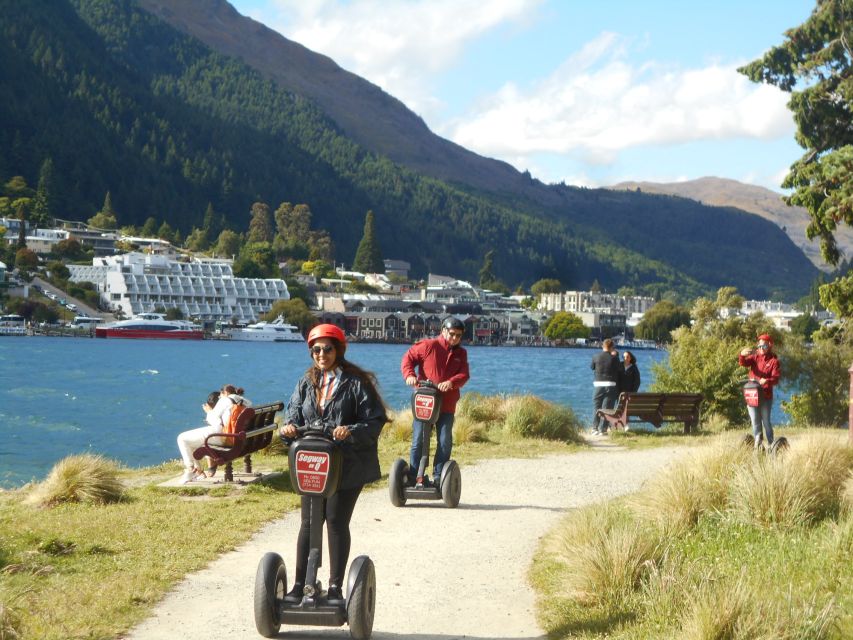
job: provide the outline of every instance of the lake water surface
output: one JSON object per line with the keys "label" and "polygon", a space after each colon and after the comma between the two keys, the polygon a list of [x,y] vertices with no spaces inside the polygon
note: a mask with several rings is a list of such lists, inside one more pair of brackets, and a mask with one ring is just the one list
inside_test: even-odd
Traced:
{"label": "lake water surface", "polygon": [[[179,431],[203,425],[201,406],[209,392],[228,382],[246,388],[246,396],[256,403],[288,399],[296,383],[310,363],[304,343],[260,343],[216,341],[175,341],[31,337],[4,337],[0,343],[0,486],[9,487],[43,477],[57,460],[71,454],[85,452],[99,453],[133,467],[153,465],[179,457],[175,440]],[[463,390],[485,394],[531,393],[571,408],[585,421],[590,419],[592,391],[590,361],[596,350],[513,347],[468,347],[472,379]],[[386,403],[394,409],[408,406],[410,389],[402,382],[399,365],[408,345],[351,344],[347,354],[352,361],[376,373]],[[636,351],[645,389],[652,380],[650,363],[667,358],[665,351]]]}

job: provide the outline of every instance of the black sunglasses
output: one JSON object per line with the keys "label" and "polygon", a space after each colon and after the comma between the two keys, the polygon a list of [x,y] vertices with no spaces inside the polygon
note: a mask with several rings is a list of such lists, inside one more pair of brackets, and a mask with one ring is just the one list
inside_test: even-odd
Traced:
{"label": "black sunglasses", "polygon": [[309,349],[316,355],[320,354],[321,352],[327,354],[333,351],[335,347],[331,345],[326,345],[322,346],[316,345]]}
{"label": "black sunglasses", "polygon": [[450,337],[457,338],[462,338],[463,334],[462,332],[458,332],[450,331],[448,329],[448,334]]}

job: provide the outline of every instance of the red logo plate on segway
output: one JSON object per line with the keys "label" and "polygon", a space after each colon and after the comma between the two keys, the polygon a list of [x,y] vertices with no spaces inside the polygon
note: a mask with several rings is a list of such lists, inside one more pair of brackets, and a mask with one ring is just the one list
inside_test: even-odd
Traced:
{"label": "red logo plate on segway", "polygon": [[415,418],[422,421],[429,421],[432,416],[435,403],[435,397],[431,395],[426,395],[416,394],[415,399]]}
{"label": "red logo plate on segway", "polygon": [[299,491],[305,493],[313,493],[322,494],[325,490],[328,479],[330,467],[330,454],[325,452],[307,451],[299,451],[296,456],[296,474]]}

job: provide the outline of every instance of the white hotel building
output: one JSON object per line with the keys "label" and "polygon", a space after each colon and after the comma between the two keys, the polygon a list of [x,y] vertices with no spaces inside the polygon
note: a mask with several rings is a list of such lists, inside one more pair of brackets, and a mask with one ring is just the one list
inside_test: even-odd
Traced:
{"label": "white hotel building", "polygon": [[189,262],[180,262],[161,255],[130,253],[94,258],[92,265],[68,265],[73,282],[89,281],[97,285],[103,304],[111,309],[121,309],[128,317],[153,310],[158,306],[181,309],[185,317],[228,322],[234,318],[241,323],[255,322],[278,301],[289,299],[289,292],[283,279],[234,278],[230,262],[219,260],[196,260]]}

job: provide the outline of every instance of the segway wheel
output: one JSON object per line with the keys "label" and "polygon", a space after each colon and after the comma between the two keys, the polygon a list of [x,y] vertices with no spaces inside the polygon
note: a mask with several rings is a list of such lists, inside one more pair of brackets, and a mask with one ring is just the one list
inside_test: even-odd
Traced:
{"label": "segway wheel", "polygon": [[348,623],[351,637],[355,640],[367,640],[371,637],[375,613],[376,593],[376,583],[374,563],[366,556],[361,556],[353,561],[349,571],[358,570],[346,603]]}
{"label": "segway wheel", "polygon": [[783,452],[789,449],[789,443],[786,437],[780,437],[775,439],[769,450],[771,455],[775,455],[781,452]]}
{"label": "segway wheel", "polygon": [[441,474],[441,481],[440,485],[442,498],[445,505],[450,508],[454,508],[458,506],[461,495],[461,473],[457,464],[452,459],[445,464]]}
{"label": "segway wheel", "polygon": [[742,438],[741,443],[744,447],[753,448],[755,444],[755,440],[753,435],[747,434]]}
{"label": "segway wheel", "polygon": [[397,507],[401,507],[406,504],[405,487],[405,483],[408,466],[406,462],[401,459],[397,459],[393,464],[389,476],[389,490],[390,500],[393,506]]}
{"label": "segway wheel", "polygon": [[254,612],[256,627],[259,634],[267,638],[277,637],[281,624],[278,611],[278,606],[285,596],[287,579],[285,565],[280,555],[269,551],[261,559],[257,569],[254,593]]}

